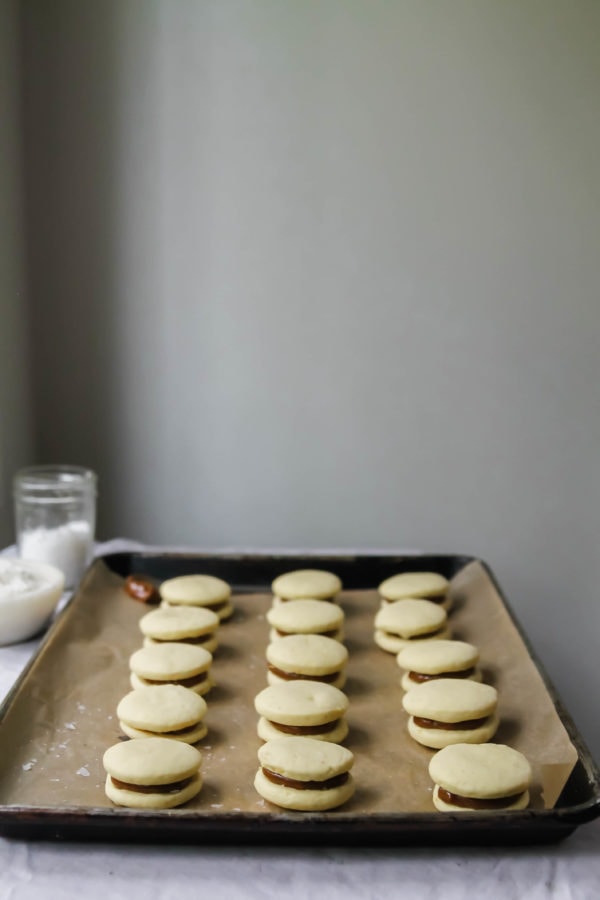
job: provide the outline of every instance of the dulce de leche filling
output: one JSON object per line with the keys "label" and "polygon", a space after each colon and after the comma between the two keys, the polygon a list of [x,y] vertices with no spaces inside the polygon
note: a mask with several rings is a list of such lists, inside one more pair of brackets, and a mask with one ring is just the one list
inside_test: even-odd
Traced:
{"label": "dulce de leche filling", "polygon": [[148,794],[161,793],[161,794],[176,793],[182,790],[192,782],[193,778],[191,777],[175,782],[167,784],[153,785],[144,785],[134,784],[122,781],[111,775],[110,777],[113,784],[118,790],[125,790]]}
{"label": "dulce de leche filling", "polygon": [[444,802],[458,807],[476,810],[493,810],[502,809],[510,806],[518,800],[522,795],[521,793],[505,797],[490,799],[485,799],[461,796],[438,786],[438,797]]}
{"label": "dulce de leche filling", "polygon": [[410,671],[408,676],[410,680],[420,683],[441,678],[469,678],[474,672],[476,667],[471,667],[464,670],[431,674],[420,673],[414,671]]}
{"label": "dulce de leche filling", "polygon": [[[312,632],[323,636],[333,638],[338,634],[338,628],[333,630],[324,631],[320,632]],[[283,637],[298,633],[300,632],[296,632],[284,631],[279,629],[275,629],[278,636]]]}
{"label": "dulce de leche filling", "polygon": [[433,631],[411,635],[403,635],[385,630],[383,631],[388,637],[397,639],[400,638],[403,640],[412,640],[429,639],[434,637],[444,631],[446,625],[444,624]]}
{"label": "dulce de leche filling", "polygon": [[329,733],[334,730],[338,726],[340,719],[335,720],[327,723],[316,725],[290,725],[269,721],[272,726],[283,733],[293,735],[305,735]]}
{"label": "dulce de leche filling", "polygon": [[271,782],[298,790],[327,790],[338,787],[346,783],[348,779],[348,773],[346,772],[323,781],[303,781],[289,778],[266,768],[262,766],[262,771],[265,777]]}
{"label": "dulce de leche filling", "polygon": [[413,720],[416,725],[422,728],[429,729],[456,730],[462,730],[475,729],[481,727],[489,720],[489,716],[476,719],[459,721],[460,722],[442,722],[416,716],[413,716]]}
{"label": "dulce de leche filling", "polygon": [[340,672],[327,673],[322,675],[311,675],[302,673],[288,672],[280,669],[268,662],[268,670],[275,675],[285,681],[300,680],[304,680],[329,683],[333,683],[340,676]]}
{"label": "dulce de leche filling", "polygon": [[170,683],[192,688],[205,682],[208,676],[208,672],[203,672],[183,679],[161,680],[156,680],[140,677],[141,681],[148,685],[160,685]]}
{"label": "dulce de leche filling", "polygon": [[197,645],[201,645],[210,641],[215,637],[215,632],[211,632],[200,635],[170,638],[155,637],[153,635],[151,639],[157,643],[176,642]]}

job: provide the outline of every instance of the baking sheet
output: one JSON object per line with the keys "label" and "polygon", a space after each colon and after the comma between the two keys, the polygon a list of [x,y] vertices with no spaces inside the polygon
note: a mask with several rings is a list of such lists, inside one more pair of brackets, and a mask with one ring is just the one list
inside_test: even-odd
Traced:
{"label": "baking sheet", "polygon": [[[57,623],[8,706],[0,724],[0,807],[43,812],[51,822],[53,812],[144,815],[116,809],[104,794],[103,752],[122,738],[115,711],[120,698],[130,690],[128,658],[143,642],[137,621],[148,610],[123,591],[123,579],[99,560],[92,566],[76,597]],[[318,816],[325,823],[368,822],[425,813],[440,823],[445,817],[433,810],[427,765],[434,751],[420,746],[408,736],[396,658],[377,647],[373,640],[373,620],[380,603],[374,584],[372,589],[345,590],[339,599],[346,615],[346,645],[349,651],[347,694],[350,701],[348,746],[355,754],[356,795],[341,808]],[[459,571],[450,584],[455,603],[449,619],[455,637],[475,643],[480,649],[484,679],[498,688],[501,725],[494,739],[523,751],[533,765],[531,811],[552,809],[579,757],[544,683],[485,566],[474,560]],[[200,795],[184,807],[162,813],[171,820],[217,822],[240,813],[263,824],[283,814],[256,794],[253,783],[260,741],[256,734],[255,695],[266,686],[265,652],[269,628],[265,615],[271,603],[270,592],[234,594],[235,616],[220,627],[220,642],[212,669],[217,686],[206,696],[208,735],[202,742],[204,786]],[[308,814],[285,812],[286,822],[304,822]]]}

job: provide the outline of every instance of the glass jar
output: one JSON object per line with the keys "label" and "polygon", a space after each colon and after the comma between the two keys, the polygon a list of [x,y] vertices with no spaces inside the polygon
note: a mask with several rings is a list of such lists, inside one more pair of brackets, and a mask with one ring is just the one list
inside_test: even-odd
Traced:
{"label": "glass jar", "polygon": [[95,530],[97,477],[93,471],[84,467],[63,465],[44,465],[25,468],[17,472],[14,479],[15,525],[19,557],[50,563],[62,571],[65,577],[65,588],[71,589],[76,586],[92,557]]}

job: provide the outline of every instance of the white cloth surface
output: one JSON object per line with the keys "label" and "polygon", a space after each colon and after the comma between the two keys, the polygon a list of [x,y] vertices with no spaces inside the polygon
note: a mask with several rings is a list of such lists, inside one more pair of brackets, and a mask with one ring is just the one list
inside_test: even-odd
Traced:
{"label": "white cloth surface", "polygon": [[[209,894],[227,900],[281,898],[296,900],[314,895],[332,900],[360,897],[364,900],[390,900],[399,896],[424,900],[461,900],[475,891],[479,900],[510,900],[527,896],[528,900],[593,900],[600,892],[600,819],[579,827],[568,839],[553,845],[513,848],[358,848],[236,846],[169,846],[32,842],[0,838],[0,900],[26,900],[43,897],[61,900],[82,895],[91,900],[149,900],[183,900]],[[4,697],[39,645],[39,640],[0,648],[0,699]],[[120,539],[96,546],[96,556],[127,549],[149,549],[138,543]]]}

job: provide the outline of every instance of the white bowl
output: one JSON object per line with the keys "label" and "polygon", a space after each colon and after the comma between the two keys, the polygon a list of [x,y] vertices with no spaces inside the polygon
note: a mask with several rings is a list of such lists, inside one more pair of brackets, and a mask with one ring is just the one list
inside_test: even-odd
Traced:
{"label": "white bowl", "polygon": [[10,644],[26,640],[38,634],[47,624],[64,590],[64,575],[57,567],[39,561],[8,558],[0,558],[0,645]]}

